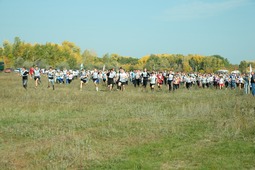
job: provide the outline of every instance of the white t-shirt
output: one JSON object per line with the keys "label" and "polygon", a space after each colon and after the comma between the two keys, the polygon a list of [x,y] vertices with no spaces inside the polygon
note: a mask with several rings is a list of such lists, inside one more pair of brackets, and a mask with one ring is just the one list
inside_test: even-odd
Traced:
{"label": "white t-shirt", "polygon": [[225,79],[221,78],[220,77],[219,84],[224,84],[224,80]]}
{"label": "white t-shirt", "polygon": [[98,76],[98,72],[93,72],[92,76],[94,80],[95,79],[98,79],[99,75]]}
{"label": "white t-shirt", "polygon": [[113,78],[116,77],[116,72],[115,71],[111,71],[109,74],[109,78]]}
{"label": "white t-shirt", "polygon": [[185,83],[191,83],[191,78],[190,77],[186,77],[185,81],[187,82]]}
{"label": "white t-shirt", "polygon": [[49,69],[48,74],[48,79],[53,79],[55,74],[56,73],[52,70],[51,72]]}
{"label": "white t-shirt", "polygon": [[119,73],[120,80],[118,81],[122,82],[126,82],[127,75],[124,71],[124,73]]}
{"label": "white t-shirt", "polygon": [[168,80],[172,81],[173,79],[173,74],[169,74],[168,79]]}
{"label": "white t-shirt", "polygon": [[35,68],[34,72],[34,76],[39,77],[40,75],[40,69],[36,70]]}
{"label": "white t-shirt", "polygon": [[152,84],[156,84],[156,79],[157,79],[156,75],[152,75],[150,78],[150,83]]}

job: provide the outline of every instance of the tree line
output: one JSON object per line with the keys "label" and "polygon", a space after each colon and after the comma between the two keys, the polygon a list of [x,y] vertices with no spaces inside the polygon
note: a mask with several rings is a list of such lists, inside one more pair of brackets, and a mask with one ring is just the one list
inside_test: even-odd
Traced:
{"label": "tree line", "polygon": [[104,66],[106,69],[122,67],[127,70],[141,69],[146,68],[149,70],[169,70],[189,72],[198,72],[207,73],[214,72],[220,69],[234,70],[238,70],[242,72],[247,72],[248,65],[252,64],[253,68],[255,67],[255,62],[241,61],[239,65],[231,64],[228,59],[218,55],[206,56],[195,54],[184,55],[180,54],[154,54],[148,55],[138,58],[126,56],[122,56],[118,54],[111,54],[107,53],[100,57],[94,52],[90,50],[86,50],[82,52],[80,48],[75,43],[71,42],[65,41],[60,44],[51,43],[49,42],[45,44],[33,44],[22,41],[19,37],[15,37],[14,42],[4,41],[0,49],[0,60],[5,61],[5,67],[18,68],[23,66],[28,67],[35,65],[37,65],[42,68],[46,68],[50,66],[61,69],[65,68],[70,69],[79,69],[82,63],[85,69],[94,69],[92,68],[102,69]]}

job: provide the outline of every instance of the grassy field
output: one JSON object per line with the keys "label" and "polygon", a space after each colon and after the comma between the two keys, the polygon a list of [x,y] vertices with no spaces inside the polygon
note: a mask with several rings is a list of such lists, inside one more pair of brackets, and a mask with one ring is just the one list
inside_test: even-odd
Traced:
{"label": "grassy field", "polygon": [[173,169],[255,169],[255,98],[250,95],[243,95],[242,91],[238,90],[190,89],[192,90],[180,89],[174,93],[168,93],[165,86],[162,92],[141,92],[141,89],[136,89],[129,85],[124,92],[117,91],[109,92],[102,85],[97,93],[91,82],[80,92],[79,87],[79,81],[75,80],[71,85],[56,85],[55,91],[47,88],[47,80],[43,76],[43,83],[35,90],[33,80],[29,80],[28,91],[24,90],[21,84],[21,78],[14,74],[0,73],[0,157],[0,169],[134,169],[160,169],[164,170]]}

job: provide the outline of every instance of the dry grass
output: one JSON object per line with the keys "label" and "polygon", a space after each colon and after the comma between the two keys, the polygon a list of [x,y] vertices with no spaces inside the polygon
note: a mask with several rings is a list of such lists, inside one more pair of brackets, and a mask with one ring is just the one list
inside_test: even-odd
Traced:
{"label": "dry grass", "polygon": [[43,84],[34,90],[33,80],[29,80],[29,87],[27,91],[22,88],[20,77],[13,74],[6,74],[0,73],[1,88],[0,133],[0,169],[248,169],[255,168],[255,116],[254,99],[251,95],[245,96],[241,91],[202,89],[193,89],[189,91],[181,89],[174,93],[168,93],[166,88],[161,92],[141,92],[141,89],[136,89],[129,85],[124,92],[108,92],[105,87],[100,86],[100,91],[96,92],[91,82],[81,91],[79,91],[79,81],[75,80],[69,85],[56,85],[56,90],[47,89],[47,80],[43,76]]}

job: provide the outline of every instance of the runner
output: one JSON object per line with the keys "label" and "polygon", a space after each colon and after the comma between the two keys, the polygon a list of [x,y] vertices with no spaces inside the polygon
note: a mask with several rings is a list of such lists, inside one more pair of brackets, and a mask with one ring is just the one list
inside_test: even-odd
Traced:
{"label": "runner", "polygon": [[127,77],[126,80],[126,85],[128,85],[130,76],[130,73],[128,72],[126,72]]}
{"label": "runner", "polygon": [[52,68],[53,67],[50,67],[48,73],[47,72],[48,76],[48,87],[49,89],[52,84],[53,90],[55,90],[54,86],[54,82],[55,72]]}
{"label": "runner", "polygon": [[207,78],[205,74],[202,76],[202,88],[206,88],[207,86],[206,87],[207,79]]}
{"label": "runner", "polygon": [[196,83],[199,88],[203,87],[202,86],[202,83],[201,82],[202,78],[200,74],[196,75]]}
{"label": "runner", "polygon": [[64,76],[62,71],[58,70],[55,75],[56,81],[56,83],[62,84],[64,79]]}
{"label": "runner", "polygon": [[106,85],[107,76],[104,70],[102,73],[102,74],[103,85],[107,86]]}
{"label": "runner", "polygon": [[94,73],[93,71],[92,76],[93,82],[96,88],[96,91],[99,91],[98,87],[99,81],[99,74],[97,69],[94,69]]}
{"label": "runner", "polygon": [[61,69],[60,74],[59,83],[62,84],[63,83],[64,85],[64,74],[62,70]]}
{"label": "runner", "polygon": [[223,89],[224,84],[224,80],[223,76],[220,76],[219,83],[219,89]]}
{"label": "runner", "polygon": [[74,78],[73,71],[71,70],[69,70],[66,75],[66,84],[70,84]]}
{"label": "runner", "polygon": [[116,75],[116,79],[117,91],[120,90],[121,90],[121,84],[120,79],[120,75],[122,68],[121,66],[119,69],[119,70]]}
{"label": "runner", "polygon": [[80,89],[82,92],[83,84],[86,84],[88,81],[88,76],[85,70],[83,69],[82,68],[80,79]]}
{"label": "runner", "polygon": [[136,70],[134,74],[134,87],[138,87],[136,86],[140,87],[141,79],[141,74],[140,70]]}
{"label": "runner", "polygon": [[167,77],[168,86],[169,92],[172,90],[172,84],[173,78],[174,76],[172,71],[170,71]]}
{"label": "runner", "polygon": [[225,81],[224,79],[225,83],[225,88],[227,89],[229,87],[229,83],[230,79],[229,75],[224,75],[225,77]]}
{"label": "runner", "polygon": [[120,71],[119,76],[119,80],[118,84],[119,84],[121,90],[124,91],[125,89],[126,80],[128,79],[128,75],[125,73],[124,69],[121,68]]}
{"label": "runner", "polygon": [[[152,92],[154,92],[155,87],[156,83],[157,81],[158,83],[158,76],[156,76],[156,75],[153,71],[149,79],[150,81],[150,87]],[[164,80],[162,75],[161,74],[162,78],[161,77],[162,81],[160,81],[161,84],[162,82],[161,87],[163,83],[163,79]]]}
{"label": "runner", "polygon": [[22,77],[22,83],[23,87],[27,90],[27,85],[29,72],[27,71],[25,67],[23,67],[21,71],[20,77],[21,75]]}
{"label": "runner", "polygon": [[240,90],[243,88],[244,88],[244,77],[243,79],[244,75],[241,75],[239,76],[237,82],[238,80],[238,86]]}
{"label": "runner", "polygon": [[116,71],[115,73],[114,68],[112,68],[107,74],[107,84],[110,91],[112,91],[114,84],[114,80],[116,77]]}
{"label": "runner", "polygon": [[173,78],[173,91],[177,90],[179,87],[180,80],[179,76],[175,75]]}
{"label": "runner", "polygon": [[132,70],[129,72],[130,82],[134,84],[134,72]]}
{"label": "runner", "polygon": [[34,76],[34,66],[32,66],[29,70],[30,79],[32,79]]}
{"label": "runner", "polygon": [[249,75],[246,73],[244,77],[244,93],[247,94],[248,94],[250,86],[249,88]]}
{"label": "runner", "polygon": [[65,67],[63,70],[63,74],[64,78],[63,82],[66,83],[68,82],[67,77],[67,73],[68,71]]}
{"label": "runner", "polygon": [[253,96],[255,96],[255,74],[253,71],[251,74],[251,91]]}
{"label": "runner", "polygon": [[167,85],[167,73],[166,69],[163,73],[164,80],[164,84]]}
{"label": "runner", "polygon": [[159,72],[159,74],[157,74],[157,85],[160,91],[161,89],[162,91],[162,86],[164,81],[164,77],[162,73],[163,72]]}
{"label": "runner", "polygon": [[150,74],[148,73],[146,68],[145,68],[141,75],[143,80],[143,86],[145,90],[147,86],[148,79],[150,76]]}
{"label": "runner", "polygon": [[186,88],[189,90],[190,90],[191,84],[191,77],[190,76],[186,76],[185,80],[186,84]]}
{"label": "runner", "polygon": [[216,90],[218,87],[220,78],[216,75],[214,75],[213,78],[213,85],[215,88]]}
{"label": "runner", "polygon": [[35,83],[35,88],[37,88],[38,84],[39,86],[41,82],[40,77],[40,70],[37,65],[34,70],[34,74],[33,72]]}
{"label": "runner", "polygon": [[237,78],[235,74],[232,74],[230,77],[230,83],[231,89],[235,89],[236,87],[236,78]]}

